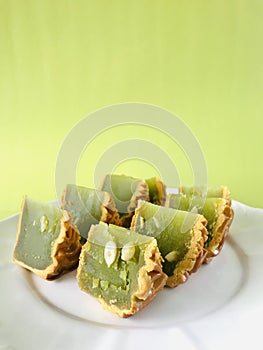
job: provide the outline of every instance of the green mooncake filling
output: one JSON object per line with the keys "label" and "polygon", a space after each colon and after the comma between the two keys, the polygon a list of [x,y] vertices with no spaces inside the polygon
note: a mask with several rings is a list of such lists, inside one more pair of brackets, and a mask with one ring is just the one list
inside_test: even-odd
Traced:
{"label": "green mooncake filling", "polygon": [[32,199],[27,198],[25,202],[21,224],[21,228],[14,254],[15,258],[34,268],[44,270],[52,263],[52,251],[61,229],[61,225],[60,221],[63,216],[63,210],[60,209],[48,204],[39,202]]}
{"label": "green mooncake filling", "polygon": [[[155,205],[144,201],[139,201],[138,207],[135,212],[132,223],[132,228],[141,234],[149,236],[155,237],[157,241],[158,247],[164,260],[163,267],[163,271],[169,276],[170,286],[174,286],[184,281],[184,277],[176,275],[179,274],[183,275],[191,271],[203,247],[204,243],[207,238],[205,226],[206,222],[203,216],[198,214]],[[182,272],[179,271],[182,266]]]}
{"label": "green mooncake filling", "polygon": [[13,257],[15,261],[22,266],[36,273],[44,278],[50,278],[59,274],[64,270],[70,269],[77,264],[80,251],[80,246],[79,242],[80,236],[75,226],[72,224],[71,219],[67,212],[50,204],[40,202],[24,197],[21,214],[19,219],[17,237]]}
{"label": "green mooncake filling", "polygon": [[207,227],[210,233],[213,228],[218,216],[218,207],[222,202],[222,198],[205,198],[201,196],[197,195],[183,194],[170,194],[167,198],[166,206],[176,209],[187,211],[192,211],[204,215],[208,222]]}
{"label": "green mooncake filling", "polygon": [[73,184],[68,184],[62,198],[62,208],[68,211],[71,215],[74,223],[77,227],[82,237],[83,244],[86,241],[87,235],[91,225],[96,224],[100,221],[110,222],[113,217],[116,219],[117,213],[110,195],[106,192],[75,185]]}
{"label": "green mooncake filling", "polygon": [[[232,220],[233,212],[226,199],[222,198],[218,198],[208,197],[206,198],[196,194],[184,194],[172,194],[168,195],[166,202],[166,206],[176,209],[188,211],[196,212],[203,215],[207,220],[208,239],[205,244],[205,248],[212,253],[215,254],[217,249],[220,244],[222,240],[224,240]],[[209,256],[212,254],[208,254]]]}
{"label": "green mooncake filling", "polygon": [[163,205],[165,201],[166,195],[166,187],[162,181],[158,178],[157,177],[153,177],[145,180],[148,186],[149,190],[149,201],[154,204],[161,205]]}
{"label": "green mooncake filling", "polygon": [[220,186],[207,188],[203,186],[183,186],[179,188],[179,192],[184,194],[201,196],[205,198],[211,198],[209,197],[216,198],[223,198],[230,202],[230,193],[227,187],[225,186]]}
{"label": "green mooncake filling", "polygon": [[[137,311],[136,308],[139,300],[146,300],[151,294],[151,290],[153,286],[149,285],[148,290],[142,291],[140,286],[144,283],[144,278],[148,279],[145,284],[149,283],[150,276],[144,276],[140,273],[147,264],[145,252],[155,244],[155,258],[158,257],[158,249],[154,238],[141,235],[137,233],[118,226],[105,224],[101,222],[97,225],[93,225],[90,230],[87,241],[83,247],[80,259],[80,263],[77,276],[80,289],[81,289],[99,300],[106,308],[122,317],[125,317]],[[159,266],[158,272],[163,280],[165,275],[160,270],[160,253],[159,258],[154,264]]]}
{"label": "green mooncake filling", "polygon": [[125,175],[107,174],[100,189],[107,192],[111,194],[118,212],[121,218],[122,222],[121,224],[126,227],[129,227],[132,215],[137,205],[138,199],[148,200],[149,196],[149,191],[147,183],[143,180],[128,176]]}

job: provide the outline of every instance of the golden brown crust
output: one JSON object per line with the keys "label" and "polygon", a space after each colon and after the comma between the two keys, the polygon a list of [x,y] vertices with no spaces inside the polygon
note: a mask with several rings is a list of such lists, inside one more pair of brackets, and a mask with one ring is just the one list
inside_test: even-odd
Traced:
{"label": "golden brown crust", "polygon": [[143,180],[139,182],[136,189],[133,194],[129,204],[128,208],[127,208],[129,212],[134,212],[134,211],[137,206],[138,200],[145,200],[145,201],[149,200],[149,189],[147,183]]}
{"label": "golden brown crust", "polygon": [[218,255],[222,249],[224,243],[229,231],[229,228],[232,222],[234,216],[234,212],[231,206],[228,205],[229,201],[225,199],[222,199],[221,204],[217,207],[218,213],[218,218],[213,228],[212,238],[208,245],[207,250],[207,254],[205,259],[204,260],[205,263],[208,263],[210,260]]}
{"label": "golden brown crust", "polygon": [[[18,264],[23,267],[31,271],[39,276],[44,279],[52,279],[56,277],[66,271],[74,268],[77,266],[81,249],[80,238],[80,234],[77,228],[72,222],[70,215],[64,209],[63,214],[61,221],[61,229],[59,235],[54,243],[54,247],[52,253],[52,264],[48,266],[45,270],[41,270],[33,268],[27,265],[23,262],[18,260],[13,256],[13,260]],[[26,196],[23,197],[21,212],[19,217],[18,224],[16,239],[16,244],[17,244],[21,227],[22,217],[24,205],[26,200]]]}
{"label": "golden brown crust", "polygon": [[54,249],[52,256],[54,267],[54,272],[50,275],[47,276],[48,279],[52,278],[60,274],[65,271],[70,270],[77,266],[79,260],[79,256],[81,249],[80,238],[80,234],[76,226],[72,222],[71,217],[68,212],[64,211],[63,216],[61,219],[61,230],[59,235],[55,242]]}
{"label": "golden brown crust", "polygon": [[164,287],[166,283],[167,279],[167,275],[162,271],[162,265],[161,267],[162,258],[158,249],[156,240],[154,238],[148,246],[144,253],[145,265],[141,267],[138,273],[138,287],[137,291],[133,294],[131,306],[129,309],[119,309],[115,304],[109,305],[102,299],[97,298],[104,308],[113,313],[123,318],[126,318],[136,313],[148,305],[154,298]]}
{"label": "golden brown crust", "polygon": [[166,198],[166,185],[157,177],[155,177],[155,181],[157,189],[158,195],[157,200],[155,204],[162,206],[165,204]]}
{"label": "golden brown crust", "polygon": [[188,278],[191,273],[196,272],[206,257],[206,253],[203,248],[208,236],[206,228],[207,220],[201,214],[192,228],[192,238],[189,249],[183,260],[178,263],[174,271],[173,275],[168,277],[166,284],[169,287],[173,288],[187,281]]}
{"label": "golden brown crust", "polygon": [[222,196],[222,198],[226,200],[228,205],[231,206],[231,202],[230,193],[229,189],[225,186],[221,186]]}
{"label": "golden brown crust", "polygon": [[130,226],[131,221],[139,199],[147,201],[149,201],[149,189],[147,183],[143,180],[138,183],[136,190],[134,192],[127,209],[128,213],[121,216],[120,221],[120,226],[121,226],[129,228]]}
{"label": "golden brown crust", "polygon": [[119,213],[118,213],[113,200],[111,196],[108,192],[105,192],[103,199],[103,201],[101,207],[101,216],[100,221],[110,224],[120,225],[120,218]]}

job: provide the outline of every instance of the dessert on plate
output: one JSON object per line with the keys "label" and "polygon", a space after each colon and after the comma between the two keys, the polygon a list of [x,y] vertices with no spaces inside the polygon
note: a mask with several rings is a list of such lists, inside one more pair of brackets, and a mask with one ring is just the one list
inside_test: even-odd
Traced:
{"label": "dessert on plate", "polygon": [[44,203],[28,198],[24,195],[21,212],[19,218],[15,247],[13,255],[14,261],[21,266],[31,271],[45,279],[51,279],[66,271],[77,267],[80,252],[81,248],[79,231],[73,223],[71,218],[67,211],[58,208],[50,204]]}
{"label": "dessert on plate", "polygon": [[208,262],[212,258],[218,255],[222,248],[226,237],[228,233],[233,217],[233,210],[229,204],[229,201],[223,198],[219,198],[209,197],[206,198],[199,195],[191,194],[185,194],[182,193],[178,194],[169,194],[166,199],[166,203],[165,206],[176,209],[199,213],[203,215],[207,220],[207,224],[208,238],[205,243],[204,247],[207,252],[204,262]]}
{"label": "dessert on plate", "polygon": [[148,237],[129,230],[125,228],[100,222],[98,225],[92,225],[88,235],[88,239],[82,249],[79,266],[77,272],[77,278],[80,289],[94,297],[101,303],[104,308],[121,317],[127,317],[136,313],[150,303],[157,294],[164,286],[168,277],[163,273],[161,264],[162,260],[156,241],[153,237]]}
{"label": "dessert on plate", "polygon": [[224,198],[230,206],[231,204],[231,200],[230,193],[229,189],[225,186],[221,185],[223,186],[212,187],[198,186],[182,186],[178,188],[179,192],[179,193],[197,195],[209,198],[209,197],[218,198]]}
{"label": "dessert on plate", "polygon": [[113,200],[109,193],[73,184],[68,184],[63,194],[61,202],[61,207],[66,210],[71,214],[73,222],[77,227],[81,235],[81,243],[84,243],[86,241],[88,232],[92,224],[96,224],[100,221],[117,224],[119,223],[119,215],[115,207]]}
{"label": "dessert on plate", "polygon": [[207,232],[206,227],[207,221],[203,216],[196,213],[191,213],[162,206],[158,206],[148,202],[140,200],[134,214],[131,226],[131,229],[141,234],[156,238],[159,250],[164,260],[163,265],[163,270],[168,276],[166,284],[170,287],[174,287],[186,281],[191,273],[196,271],[204,260],[206,253],[203,248],[207,238]]}
{"label": "dessert on plate", "polygon": [[147,183],[144,180],[136,178],[130,176],[113,174],[108,174],[104,179],[102,184],[100,190],[110,193],[113,199],[118,212],[120,216],[120,225],[129,228],[131,220],[139,199],[149,200],[149,191]]}

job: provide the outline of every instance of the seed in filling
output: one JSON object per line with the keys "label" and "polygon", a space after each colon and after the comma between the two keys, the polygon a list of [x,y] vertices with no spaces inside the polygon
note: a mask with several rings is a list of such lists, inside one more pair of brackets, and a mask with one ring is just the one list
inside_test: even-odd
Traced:
{"label": "seed in filling", "polygon": [[[174,287],[182,282],[185,278],[192,271],[199,256],[202,252],[203,247],[207,237],[207,232],[205,227],[206,219],[201,215],[184,211],[157,205],[141,200],[139,202],[133,218],[131,228],[144,235],[155,237],[161,254],[164,259],[163,270],[168,276],[167,284],[171,287]],[[142,220],[144,223],[143,227],[141,224]]]}
{"label": "seed in filling", "polygon": [[[122,317],[126,317],[135,313],[145,306],[146,300],[149,296],[152,298],[162,289],[166,281],[167,277],[161,270],[161,257],[158,249],[156,240],[154,238],[141,235],[135,232],[113,225],[108,225],[101,222],[97,225],[93,225],[89,232],[88,239],[82,249],[77,275],[79,288],[99,300],[106,309]],[[156,275],[156,281],[151,281],[152,275]]]}
{"label": "seed in filling", "polygon": [[29,198],[25,196],[23,200],[21,213],[19,219],[16,243],[13,256],[15,262],[39,275],[41,277],[47,279],[58,275],[63,271],[73,268],[77,263],[81,247],[79,242],[80,236],[79,232],[73,224],[70,217],[66,211],[47,203],[43,203]]}
{"label": "seed in filling", "polygon": [[113,241],[108,241],[105,246],[104,251],[104,256],[107,266],[109,267],[114,263],[117,253],[117,247],[115,242]]}

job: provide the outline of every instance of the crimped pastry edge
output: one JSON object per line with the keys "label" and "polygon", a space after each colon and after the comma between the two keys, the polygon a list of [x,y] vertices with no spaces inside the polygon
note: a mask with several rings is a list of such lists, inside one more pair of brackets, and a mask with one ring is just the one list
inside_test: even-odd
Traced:
{"label": "crimped pastry edge", "polygon": [[107,192],[104,191],[103,201],[101,207],[101,216],[100,221],[110,224],[114,224],[119,226],[121,222],[119,214],[115,206],[115,204],[113,200],[111,195]]}
{"label": "crimped pastry edge", "polygon": [[229,231],[230,226],[233,220],[234,214],[234,210],[229,204],[229,200],[223,198],[218,206],[217,210],[218,216],[217,220],[214,225],[212,232],[212,238],[208,245],[205,249],[207,250],[207,254],[204,260],[204,264],[210,262],[212,258],[216,257],[221,251]]}
{"label": "crimped pastry edge", "polygon": [[157,200],[152,204],[154,204],[158,205],[163,206],[166,200],[167,193],[166,192],[166,186],[158,177],[154,177],[156,188],[158,193]]}
{"label": "crimped pastry edge", "polygon": [[208,235],[207,228],[206,230],[207,221],[203,215],[198,215],[197,219],[191,230],[192,232],[192,237],[189,249],[184,258],[184,259],[179,262],[173,272],[173,275],[168,277],[166,284],[168,287],[173,288],[187,281],[191,273],[195,272],[198,270],[206,256],[206,252],[204,250],[204,245],[207,239]]}
{"label": "crimped pastry edge", "polygon": [[149,189],[147,184],[145,180],[141,180],[138,184],[136,189],[133,194],[129,204],[127,208],[128,213],[121,216],[120,217],[120,225],[129,229],[133,215],[138,203],[138,200],[142,200],[149,201]]}
{"label": "crimped pastry edge", "polygon": [[[70,270],[74,269],[78,264],[79,256],[81,248],[80,239],[80,234],[76,226],[72,222],[71,217],[67,211],[63,210],[63,215],[60,220],[61,229],[59,234],[54,243],[54,246],[52,252],[52,263],[46,269],[42,270],[33,268],[27,265],[23,262],[17,259],[13,253],[13,261],[22,267],[27,269],[44,279],[53,279],[57,277],[64,272]],[[19,237],[20,233],[23,214],[23,209],[27,198],[26,194],[23,198],[21,206],[21,211],[19,216],[17,230],[15,246],[16,247]],[[74,249],[67,249],[71,247]]]}
{"label": "crimped pastry edge", "polygon": [[[122,318],[126,318],[131,316],[141,310],[149,304],[154,298],[164,287],[166,283],[167,279],[167,275],[162,271],[162,267],[161,263],[163,260],[159,251],[156,240],[153,238],[149,245],[147,247],[144,253],[145,265],[142,266],[138,272],[138,279],[139,279],[137,291],[133,294],[132,298],[131,307],[126,309],[121,309],[113,304],[111,305],[105,302],[103,298],[95,298],[102,306],[106,310]],[[81,271],[82,265],[82,259],[85,253],[83,248],[79,258],[80,262],[77,271],[77,280]],[[148,277],[146,283],[145,276]],[[82,289],[84,292],[86,291]]]}

